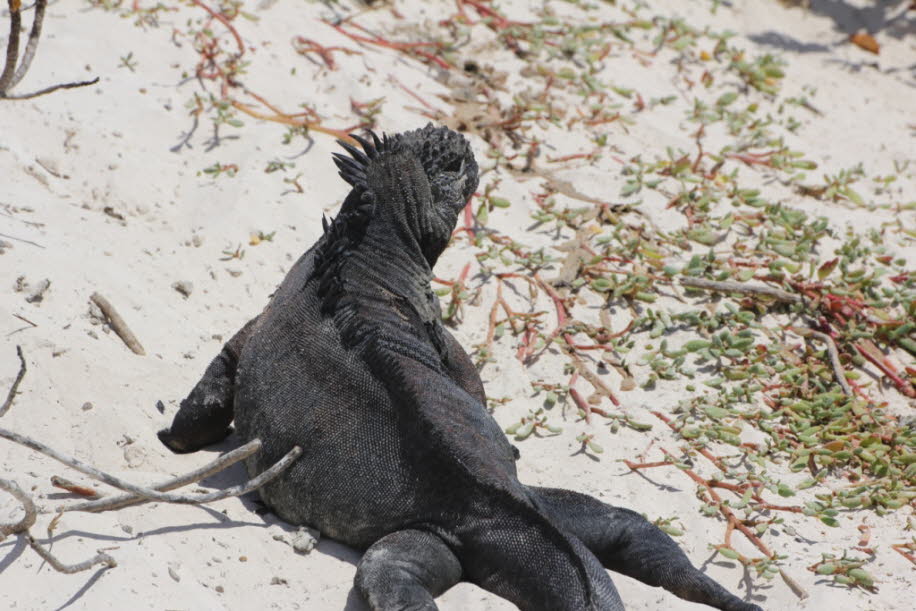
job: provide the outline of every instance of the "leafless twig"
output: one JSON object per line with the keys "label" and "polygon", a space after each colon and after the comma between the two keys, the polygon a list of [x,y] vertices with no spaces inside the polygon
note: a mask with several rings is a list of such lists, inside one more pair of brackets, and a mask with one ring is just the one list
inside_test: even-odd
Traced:
{"label": "leafless twig", "polygon": [[0,409],[0,418],[6,413],[13,403],[18,387],[24,377],[27,369],[26,364],[21,347],[17,345],[16,349],[18,357],[20,361],[20,369],[13,383],[10,388],[7,396]]}
{"label": "leafless twig", "polygon": [[40,37],[47,4],[47,0],[35,0],[35,14],[28,40],[20,62],[17,68],[21,22],[21,0],[7,0],[11,19],[10,26],[10,34],[7,41],[6,58],[3,71],[0,75],[0,99],[29,99],[50,93],[59,89],[67,89],[86,86],[98,82],[98,78],[87,81],[70,82],[49,86],[37,91],[27,94],[10,94],[9,90],[16,86],[26,74],[34,58]]}
{"label": "leafless twig", "polygon": [[685,277],[680,279],[680,283],[685,287],[730,293],[738,293],[760,295],[765,295],[782,302],[791,303],[804,303],[804,299],[800,296],[783,290],[763,285],[758,285],[727,281],[715,281],[699,278],[693,278]]}
{"label": "leafless twig", "polygon": [[21,520],[13,524],[0,524],[0,541],[10,534],[17,534],[27,531],[36,522],[37,512],[34,503],[29,495],[22,490],[15,482],[0,478],[0,488],[15,497],[21,504],[25,515]]}
{"label": "leafless twig", "polygon": [[[235,450],[188,474],[162,482],[153,489],[135,485],[97,469],[28,437],[0,428],[0,438],[4,438],[47,455],[81,472],[130,494],[92,501],[58,509],[58,515],[51,523],[49,533],[60,516],[64,511],[85,511],[96,512],[119,508],[138,503],[153,501],[188,504],[202,504],[244,494],[258,488],[275,478],[292,464],[303,452],[297,445],[271,467],[243,484],[205,494],[180,495],[164,492],[199,480],[221,470],[251,455],[262,447],[261,441],[256,439]],[[33,538],[29,530],[34,524],[38,513],[31,497],[14,482],[0,478],[0,489],[9,493],[21,503],[25,515],[20,521],[10,524],[0,524],[0,540],[13,533],[25,538],[31,548],[57,571],[69,574],[86,570],[97,565],[104,565],[107,569],[118,565],[115,559],[101,551],[88,560],[72,565],[61,562]],[[26,364],[21,348],[17,346],[17,351],[21,364],[20,370],[0,411],[0,417],[12,406],[18,386],[25,374]]]}
{"label": "leafless twig", "polygon": [[802,328],[792,327],[793,331],[804,337],[813,337],[821,341],[826,345],[829,358],[835,379],[840,386],[844,394],[848,397],[854,396],[853,390],[848,383],[845,376],[845,372],[840,362],[838,350],[834,341],[829,335],[818,331]]}
{"label": "leafless twig", "polygon": [[11,80],[9,88],[15,87],[22,79],[28,70],[34,58],[41,32],[47,1],[48,0],[37,0],[35,4],[35,13],[33,21],[33,25],[19,66]]}
{"label": "leafless twig", "polygon": [[145,350],[136,337],[111,303],[103,296],[97,292],[92,294],[90,300],[101,310],[111,327],[115,332],[124,342],[130,350],[139,355],[145,355]]}
{"label": "leafless twig", "polygon": [[96,556],[80,563],[69,565],[61,562],[47,550],[37,542],[31,534],[26,534],[26,539],[32,549],[56,570],[63,573],[68,574],[84,571],[98,564],[102,564],[109,568],[117,567],[117,561],[109,555],[103,552],[97,552]]}
{"label": "leafless twig", "polygon": [[3,71],[0,75],[0,95],[4,94],[10,86],[15,73],[16,64],[18,56],[19,37],[21,26],[21,4],[20,0],[8,0],[10,15],[10,31],[7,44],[6,59]]}
{"label": "leafless twig", "polygon": [[51,477],[51,484],[56,487],[81,496],[94,500],[100,498],[101,494],[96,489],[80,485],[57,475]]}
{"label": "leafless twig", "polygon": [[38,441],[15,432],[0,428],[0,437],[14,442],[39,452],[91,477],[119,489],[150,500],[182,504],[199,504],[212,502],[233,496],[239,496],[257,488],[270,481],[281,473],[301,454],[301,448],[297,445],[271,467],[244,484],[206,494],[187,495],[171,494],[136,485],[98,469],[64,453],[58,451]]}
{"label": "leafless twig", "polygon": [[[182,476],[176,477],[154,485],[152,489],[163,492],[175,489],[201,480],[225,469],[231,465],[244,459],[258,451],[262,445],[260,439],[255,439],[244,445],[231,451],[202,467]],[[60,511],[68,512],[77,511],[97,513],[117,509],[136,504],[149,502],[149,499],[130,494],[125,494],[108,498],[80,503],[75,505],[59,508]]]}

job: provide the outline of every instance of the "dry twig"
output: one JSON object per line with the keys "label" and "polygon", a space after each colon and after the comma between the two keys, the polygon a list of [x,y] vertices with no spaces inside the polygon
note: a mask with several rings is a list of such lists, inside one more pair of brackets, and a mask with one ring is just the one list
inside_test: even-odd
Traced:
{"label": "dry twig", "polygon": [[19,56],[19,37],[21,26],[21,0],[7,0],[10,14],[10,33],[7,41],[6,58],[3,71],[0,75],[0,99],[15,99],[20,100],[38,97],[60,89],[67,89],[81,87],[98,83],[98,78],[87,81],[79,81],[57,84],[26,94],[10,94],[9,91],[21,81],[29,69],[35,54],[41,33],[47,0],[35,0],[35,14],[28,41],[17,69],[17,63]]}
{"label": "dry twig", "polygon": [[840,386],[844,394],[848,397],[854,396],[853,391],[846,379],[845,373],[839,358],[839,354],[834,340],[828,335],[821,332],[803,328],[793,327],[793,331],[804,337],[812,337],[818,339],[826,345],[829,358],[835,379]]}
{"label": "dry twig", "polygon": [[9,534],[18,534],[26,531],[36,522],[37,512],[34,503],[29,495],[22,490],[15,482],[0,478],[0,488],[10,494],[20,502],[25,515],[21,520],[13,524],[0,524],[0,542]]}
{"label": "dry twig", "polygon": [[[301,455],[302,449],[297,445],[271,467],[243,484],[205,494],[169,494],[165,491],[198,481],[231,465],[251,455],[262,447],[261,441],[256,439],[202,467],[188,474],[159,483],[152,489],[132,484],[95,468],[28,437],[0,428],[0,437],[30,448],[53,458],[87,475],[131,494],[96,500],[67,507],[58,508],[58,516],[51,522],[50,531],[62,513],[68,511],[100,512],[149,501],[160,501],[185,504],[201,504],[247,493],[269,482],[281,473]],[[115,559],[101,551],[88,560],[74,564],[64,564],[33,538],[29,530],[34,525],[38,511],[31,497],[14,482],[0,478],[0,490],[6,491],[19,501],[25,514],[21,520],[12,524],[0,524],[0,540],[11,534],[16,534],[25,538],[31,548],[57,571],[69,574],[86,570],[97,565],[104,565],[107,569],[118,565]],[[19,384],[24,377],[26,366],[21,347],[16,347],[21,363],[21,368],[0,411],[0,417],[11,407]],[[81,493],[87,489],[73,485],[64,480],[63,487]]]}
{"label": "dry twig", "polygon": [[[259,439],[255,439],[221,456],[204,466],[189,473],[162,482],[151,487],[154,490],[165,492],[199,481],[223,470],[257,452],[263,446]],[[59,511],[66,512],[78,511],[95,513],[119,509],[131,505],[150,502],[150,499],[128,493],[123,495],[110,497],[58,508]]]}
{"label": "dry twig", "polygon": [[256,477],[243,484],[222,490],[204,494],[187,495],[171,494],[136,485],[100,470],[73,457],[58,451],[38,441],[0,427],[0,438],[4,438],[39,452],[91,477],[123,491],[130,492],[137,496],[150,500],[182,504],[203,504],[234,496],[245,494],[269,482],[285,470],[302,452],[300,446],[295,446],[279,461]]}
{"label": "dry twig", "polygon": [[117,566],[117,561],[109,555],[100,551],[93,557],[82,562],[69,565],[61,562],[47,550],[38,543],[31,534],[26,533],[25,536],[28,543],[33,550],[56,570],[61,573],[70,574],[87,570],[98,564],[105,565],[106,568],[112,568]]}
{"label": "dry twig", "polygon": [[727,281],[715,281],[699,278],[684,277],[680,279],[681,285],[690,288],[730,293],[738,293],[768,296],[778,301],[789,303],[804,303],[803,297],[776,288],[763,285],[758,285]]}
{"label": "dry twig", "polygon": [[0,418],[6,413],[13,403],[18,387],[23,379],[27,369],[26,364],[21,347],[17,345],[16,349],[18,357],[20,361],[20,369],[13,383],[10,388],[7,396],[4,402],[0,408]]}
{"label": "dry twig", "polygon": [[144,348],[114,307],[104,296],[96,292],[89,298],[93,303],[99,307],[111,327],[115,332],[124,342],[130,350],[139,355],[146,355]]}

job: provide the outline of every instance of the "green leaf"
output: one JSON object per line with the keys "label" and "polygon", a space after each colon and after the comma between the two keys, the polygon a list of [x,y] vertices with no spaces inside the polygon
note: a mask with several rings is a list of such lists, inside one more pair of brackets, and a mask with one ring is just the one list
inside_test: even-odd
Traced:
{"label": "green leaf", "polygon": [[710,417],[716,419],[721,419],[729,416],[729,411],[721,407],[711,406],[704,407],[704,412]]}
{"label": "green leaf", "polygon": [[520,426],[515,433],[515,439],[520,441],[526,438],[531,435],[534,429],[534,421],[528,421]]}
{"label": "green leaf", "polygon": [[817,273],[819,280],[823,281],[836,267],[839,261],[839,258],[835,258],[832,260],[826,262],[818,268]]}
{"label": "green leaf", "polygon": [[606,278],[595,278],[590,284],[592,289],[598,292],[604,292],[609,291],[612,287],[612,283]]}
{"label": "green leaf", "polygon": [[684,534],[683,530],[674,526],[667,524],[665,524],[658,527],[661,529],[661,530],[671,536],[680,536]]}
{"label": "green leaf", "polygon": [[857,205],[862,206],[865,204],[862,198],[855,190],[848,186],[847,186],[842,189],[842,193],[850,200]]}
{"label": "green leaf", "polygon": [[795,491],[787,485],[783,483],[779,483],[777,489],[778,494],[783,497],[790,497],[795,495]]}
{"label": "green leaf", "polygon": [[737,98],[738,94],[734,92],[727,92],[718,98],[715,105],[722,107],[726,106],[734,102]]}
{"label": "green leaf", "polygon": [[846,574],[857,582],[867,587],[870,587],[874,585],[874,579],[868,572],[861,568],[849,569]]}
{"label": "green leaf", "polygon": [[738,553],[730,548],[721,547],[716,550],[724,557],[734,560],[738,560],[740,556]]}
{"label": "green leaf", "polygon": [[629,180],[624,186],[621,190],[621,197],[627,197],[636,193],[640,190],[642,185],[639,181]]}
{"label": "green leaf", "polygon": [[695,352],[704,348],[711,346],[711,342],[706,340],[697,339],[689,341],[684,344],[684,349],[690,352]]}
{"label": "green leaf", "polygon": [[488,217],[489,208],[486,203],[482,203],[479,207],[475,216],[481,224],[486,224]]}

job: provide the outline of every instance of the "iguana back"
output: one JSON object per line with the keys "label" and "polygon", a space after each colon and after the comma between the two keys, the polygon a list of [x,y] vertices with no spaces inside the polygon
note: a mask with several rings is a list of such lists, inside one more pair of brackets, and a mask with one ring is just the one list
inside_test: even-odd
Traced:
{"label": "iguana back", "polygon": [[459,213],[477,186],[477,166],[466,139],[446,129],[429,126],[423,129],[361,143],[362,152],[344,143],[349,155],[334,159],[352,189],[335,221],[325,224],[325,234],[295,265],[262,314],[243,328],[226,346],[182,405],[171,428],[159,436],[174,451],[191,451],[225,436],[233,416],[241,439],[261,438],[263,450],[246,461],[250,475],[261,473],[297,444],[304,453],[292,467],[260,491],[265,503],[286,521],[318,527],[325,535],[366,550],[355,584],[374,609],[435,608],[433,597],[465,578],[528,609],[622,609],[622,604],[604,566],[666,588],[683,597],[726,609],[755,610],[695,569],[670,538],[636,514],[569,491],[532,488],[517,481],[514,450],[487,410],[481,381],[468,356],[441,323],[439,305],[430,287],[433,264],[447,245]]}

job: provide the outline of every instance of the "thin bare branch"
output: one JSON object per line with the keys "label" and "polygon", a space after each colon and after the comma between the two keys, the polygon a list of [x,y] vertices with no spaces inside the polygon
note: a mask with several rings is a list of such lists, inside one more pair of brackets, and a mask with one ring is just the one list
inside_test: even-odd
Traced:
{"label": "thin bare branch", "polygon": [[18,55],[19,41],[21,25],[21,0],[8,0],[8,4],[10,15],[10,32],[7,43],[6,59],[3,71],[0,75],[0,97],[3,97],[6,91],[11,85],[15,72]]}
{"label": "thin bare branch", "polygon": [[727,281],[715,281],[699,278],[684,277],[679,280],[684,287],[730,293],[737,293],[767,296],[782,302],[791,303],[804,303],[804,299],[800,296],[776,288],[763,285],[758,285]]}
{"label": "thin bare branch", "polygon": [[17,345],[16,349],[18,357],[20,361],[20,369],[13,383],[10,388],[7,396],[0,409],[0,417],[2,417],[9,409],[12,405],[19,386],[27,370],[26,364],[21,347]]}
{"label": "thin bare branch", "polygon": [[20,521],[12,524],[0,524],[0,541],[10,534],[17,534],[27,531],[35,523],[37,515],[36,507],[30,496],[19,487],[15,482],[0,478],[0,490],[6,491],[18,500],[21,504],[25,515]]}
{"label": "thin bare branch", "polygon": [[86,81],[77,81],[57,84],[26,94],[10,94],[9,90],[16,86],[24,77],[28,71],[34,58],[40,38],[47,4],[47,0],[36,0],[35,7],[35,13],[27,44],[18,67],[20,30],[22,25],[21,8],[21,0],[7,0],[10,14],[10,34],[7,42],[6,57],[3,71],[0,75],[0,99],[17,100],[23,100],[42,96],[61,89],[70,89],[94,84],[98,82],[98,78]]}
{"label": "thin bare branch", "polygon": [[[162,492],[169,491],[201,480],[223,470],[257,452],[262,446],[260,439],[254,439],[248,443],[225,454],[198,469],[184,475],[176,477],[154,485],[152,489]],[[150,502],[149,499],[130,494],[126,494],[82,503],[66,507],[59,508],[60,511],[69,512],[75,511],[90,512],[100,512],[119,509],[131,505]]]}
{"label": "thin bare branch", "polygon": [[130,350],[139,355],[145,355],[145,350],[136,337],[111,303],[103,296],[97,292],[92,294],[90,300],[101,310],[111,327],[127,346]]}
{"label": "thin bare branch", "polygon": [[266,484],[285,470],[302,452],[300,447],[296,446],[279,461],[270,468],[244,484],[206,494],[188,495],[169,494],[133,484],[122,479],[102,471],[73,457],[57,451],[42,443],[9,430],[0,428],[0,438],[4,438],[44,454],[76,470],[116,488],[150,500],[183,504],[199,504],[212,502],[234,496],[239,496]]}
{"label": "thin bare branch", "polygon": [[35,54],[40,36],[47,3],[47,0],[36,0],[34,18],[27,44],[22,56],[21,62],[10,83],[9,88],[15,87],[22,79],[28,70],[31,64]]}
{"label": "thin bare branch", "polygon": [[839,355],[838,350],[834,341],[830,336],[824,333],[809,329],[794,327],[791,329],[802,336],[813,337],[826,344],[829,358],[835,379],[840,386],[844,394],[848,397],[854,396],[853,391],[846,379],[845,372],[839,359]]}
{"label": "thin bare branch", "polygon": [[59,476],[54,475],[50,479],[52,485],[56,487],[80,496],[94,500],[100,498],[101,494],[94,488],[83,486]]}
{"label": "thin bare branch", "polygon": [[93,557],[85,561],[76,564],[68,565],[61,562],[40,544],[28,533],[26,538],[31,548],[57,571],[67,574],[71,574],[87,570],[96,565],[102,564],[109,568],[117,567],[117,562],[114,558],[103,552],[99,552]]}
{"label": "thin bare branch", "polygon": [[31,93],[25,94],[8,94],[4,96],[0,96],[0,98],[10,100],[23,100],[30,99],[45,95],[61,89],[69,89],[82,87],[95,84],[100,80],[97,76],[96,78],[86,81],[78,81],[53,85]]}

